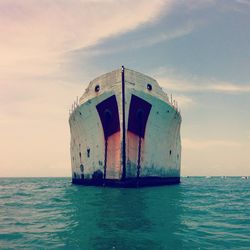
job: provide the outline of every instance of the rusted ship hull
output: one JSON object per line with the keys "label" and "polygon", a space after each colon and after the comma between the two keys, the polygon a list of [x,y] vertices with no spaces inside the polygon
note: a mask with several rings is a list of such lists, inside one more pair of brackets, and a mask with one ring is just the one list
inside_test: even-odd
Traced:
{"label": "rusted ship hull", "polygon": [[155,80],[145,75],[122,67],[122,68],[101,76],[91,82],[78,103],[74,107],[70,115],[69,121],[71,134],[71,142],[70,147],[72,171],[72,182],[76,184],[89,185],[97,185],[121,187],[131,187],[175,184],[180,182],[181,150],[180,128],[181,122],[181,116],[176,106],[163,91]]}

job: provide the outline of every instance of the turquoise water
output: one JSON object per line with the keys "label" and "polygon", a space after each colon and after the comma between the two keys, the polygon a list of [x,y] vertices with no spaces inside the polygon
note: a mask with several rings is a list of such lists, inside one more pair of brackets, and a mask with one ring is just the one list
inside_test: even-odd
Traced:
{"label": "turquoise water", "polygon": [[181,185],[134,189],[123,189],[77,186],[71,185],[70,178],[0,178],[0,249],[15,249],[19,248],[30,249],[103,249],[226,249],[250,249],[250,179],[244,180],[239,177],[223,179],[219,177],[206,179],[207,178],[190,177],[192,178],[182,178]]}

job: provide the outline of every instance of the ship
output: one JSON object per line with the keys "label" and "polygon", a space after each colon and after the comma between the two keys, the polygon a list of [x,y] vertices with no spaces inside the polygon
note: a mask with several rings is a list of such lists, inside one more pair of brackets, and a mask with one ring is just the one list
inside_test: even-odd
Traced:
{"label": "ship", "polygon": [[176,184],[180,183],[181,155],[181,141],[180,130],[182,118],[177,102],[162,89],[154,78],[122,66],[118,69],[102,75],[91,81],[82,96],[74,102],[69,112],[70,140],[70,150],[72,173],[72,184],[101,186],[124,187],[137,187]]}

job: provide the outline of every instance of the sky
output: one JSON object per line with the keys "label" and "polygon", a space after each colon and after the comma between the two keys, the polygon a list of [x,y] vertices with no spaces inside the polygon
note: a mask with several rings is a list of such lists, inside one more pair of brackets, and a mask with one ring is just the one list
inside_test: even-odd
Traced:
{"label": "sky", "polygon": [[32,0],[0,0],[0,177],[43,176],[71,176],[70,154],[69,150],[70,136],[68,121],[68,111],[77,96],[81,96],[91,80],[100,75],[118,68],[122,65],[155,78],[168,94],[172,94],[179,104],[182,116],[182,160],[181,175],[250,175],[250,0],[244,0],[151,0],[71,0],[40,1]]}

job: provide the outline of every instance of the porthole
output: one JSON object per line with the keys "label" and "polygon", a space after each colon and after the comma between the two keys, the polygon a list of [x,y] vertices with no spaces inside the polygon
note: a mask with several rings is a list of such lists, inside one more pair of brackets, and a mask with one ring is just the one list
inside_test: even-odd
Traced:
{"label": "porthole", "polygon": [[95,92],[99,92],[100,88],[99,84],[98,86],[97,84],[95,87]]}
{"label": "porthole", "polygon": [[150,92],[152,89],[152,85],[151,84],[147,84],[147,88]]}

